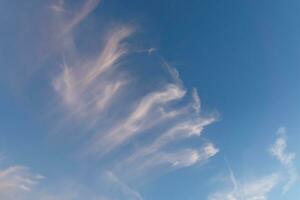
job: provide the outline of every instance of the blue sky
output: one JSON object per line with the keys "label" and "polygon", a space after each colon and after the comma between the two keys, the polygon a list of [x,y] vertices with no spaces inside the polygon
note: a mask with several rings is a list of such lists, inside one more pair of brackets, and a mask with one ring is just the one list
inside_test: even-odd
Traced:
{"label": "blue sky", "polygon": [[277,1],[263,0],[257,1],[175,0],[132,1],[122,0],[34,0],[28,1],[0,0],[0,121],[0,199],[7,200],[241,200],[295,200],[299,195],[299,127],[300,109],[299,74],[300,30],[298,21],[300,4],[297,0]]}

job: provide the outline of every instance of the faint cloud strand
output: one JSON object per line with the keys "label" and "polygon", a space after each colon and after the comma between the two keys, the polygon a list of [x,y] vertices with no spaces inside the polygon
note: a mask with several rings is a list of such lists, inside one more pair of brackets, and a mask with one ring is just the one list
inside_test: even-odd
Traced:
{"label": "faint cloud strand", "polygon": [[278,136],[275,142],[269,150],[272,156],[273,156],[286,168],[288,175],[288,181],[285,185],[283,189],[284,193],[288,192],[293,185],[298,181],[299,177],[297,170],[294,165],[294,160],[296,155],[295,153],[287,152],[287,139],[286,135],[287,131],[285,127],[282,127],[278,129]]}
{"label": "faint cloud strand", "polygon": [[260,178],[247,182],[241,185],[237,185],[237,181],[234,177],[233,173],[232,171],[231,178],[232,181],[235,189],[227,191],[222,191],[214,193],[209,196],[208,200],[267,200],[268,198],[268,193],[271,192],[274,187],[279,183],[280,177],[278,174],[274,174]]}
{"label": "faint cloud strand", "polygon": [[61,32],[63,34],[68,34],[73,31],[73,29],[81,23],[93,10],[97,7],[100,2],[100,0],[86,0],[82,7],[77,11],[73,12],[68,11],[65,7],[65,2],[64,0],[60,0],[56,3],[50,6],[51,9],[58,14],[63,15],[61,16],[70,15],[72,16],[71,19],[67,20],[65,18],[64,26]]}
{"label": "faint cloud strand", "polygon": [[[68,45],[63,46],[65,54],[70,56],[64,57],[61,71],[53,78],[52,85],[61,105],[63,118],[71,120],[75,119],[80,123],[89,122],[89,135],[84,137],[84,147],[80,154],[97,156],[96,160],[114,154],[124,154],[124,158],[120,160],[119,165],[125,167],[123,174],[133,172],[138,169],[142,169],[145,174],[154,168],[163,166],[169,169],[177,169],[194,165],[205,161],[217,154],[220,150],[208,141],[199,148],[183,148],[166,151],[164,148],[173,143],[195,136],[200,136],[204,128],[216,120],[215,116],[206,117],[201,115],[201,102],[196,87],[191,92],[191,97],[180,78],[177,70],[166,62],[162,57],[155,53],[159,58],[159,67],[164,66],[167,70],[168,74],[165,81],[155,86],[144,94],[139,94],[133,99],[127,96],[128,91],[135,92],[135,87],[131,87],[126,68],[120,68],[122,62],[130,53],[134,53],[128,45],[128,39],[132,37],[136,30],[133,26],[125,25],[118,25],[108,31],[99,52],[96,57],[78,54],[73,32],[76,27],[95,9],[99,2],[95,0],[89,0],[76,12],[67,10],[63,0],[52,7],[53,13],[63,19],[58,31],[61,40]],[[152,132],[153,136],[144,147],[137,147],[127,152],[124,147],[136,139],[143,143],[143,136]],[[154,48],[147,48],[147,51],[141,51],[150,57],[158,50]],[[118,117],[112,118],[106,117],[106,113]],[[116,104],[117,109],[113,109]],[[112,159],[112,164],[116,161]]]}
{"label": "faint cloud strand", "polygon": [[115,79],[119,76],[107,76],[102,74],[108,71],[114,71],[119,60],[127,51],[121,43],[127,37],[132,33],[132,29],[129,27],[122,27],[110,35],[103,49],[99,55],[94,61],[90,61],[86,63],[81,63],[77,66],[70,67],[65,64],[62,74],[57,77],[53,82],[54,89],[61,97],[65,105],[77,116],[85,116],[91,114],[96,114],[108,108],[114,97],[126,82],[126,80],[120,79]]}
{"label": "faint cloud strand", "polygon": [[7,199],[23,199],[24,193],[31,192],[33,186],[34,186],[38,184],[40,180],[44,178],[43,176],[36,174],[32,174],[28,168],[27,167],[19,166],[12,166],[5,169],[1,169],[0,172],[0,198]]}

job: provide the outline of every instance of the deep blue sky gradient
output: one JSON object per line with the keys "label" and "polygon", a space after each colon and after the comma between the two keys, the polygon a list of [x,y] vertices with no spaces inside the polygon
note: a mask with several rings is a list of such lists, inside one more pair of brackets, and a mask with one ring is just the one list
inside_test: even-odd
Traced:
{"label": "deep blue sky gradient", "polygon": [[[299,155],[300,127],[299,123],[300,115],[300,55],[300,2],[295,0],[278,1],[264,0],[156,0],[149,1],[131,0],[113,0],[102,2],[80,27],[85,31],[76,30],[80,51],[93,51],[99,39],[92,40],[97,32],[101,32],[105,23],[111,20],[111,26],[115,23],[126,23],[138,25],[135,41],[142,40],[141,46],[158,48],[157,54],[176,67],[187,88],[197,87],[200,95],[204,114],[217,112],[219,116],[218,121],[207,127],[203,133],[204,140],[212,141],[220,149],[220,153],[211,159],[206,165],[194,166],[166,174],[138,188],[147,200],[187,200],[206,199],[207,195],[216,190],[213,179],[215,175],[226,175],[228,171],[227,162],[241,180],[266,174],[274,170],[278,164],[275,160],[268,156],[267,148],[275,141],[277,129],[282,126],[287,127],[289,148]],[[45,105],[52,105],[51,102],[41,105],[40,100],[47,101],[49,93],[46,84],[50,76],[37,79],[27,85],[25,92],[22,88],[24,80],[30,80],[30,65],[40,65],[48,67],[56,63],[59,55],[41,61],[35,56],[39,48],[40,30],[33,28],[43,21],[36,19],[43,4],[39,1],[30,1],[0,0],[0,75],[0,150],[8,155],[10,163],[21,163],[54,179],[61,176],[65,171],[77,173],[86,166],[80,164],[72,155],[59,153],[72,151],[76,146],[71,145],[63,146],[65,138],[61,141],[51,135],[51,123],[44,109]],[[279,188],[270,199],[275,200],[279,199],[294,200],[300,195],[299,184],[282,197]],[[146,67],[135,69],[143,74],[156,73]],[[63,171],[57,168],[57,163],[63,163]],[[48,69],[44,69],[38,73],[43,74]],[[300,163],[296,158],[295,162],[298,167]],[[85,39],[81,37],[84,33]]]}

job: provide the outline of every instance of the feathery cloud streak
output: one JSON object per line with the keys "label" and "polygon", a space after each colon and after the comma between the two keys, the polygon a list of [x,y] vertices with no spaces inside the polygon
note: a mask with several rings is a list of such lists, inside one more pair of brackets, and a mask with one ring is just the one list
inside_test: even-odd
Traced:
{"label": "feathery cloud streak", "polygon": [[60,15],[64,17],[64,25],[62,28],[61,33],[64,34],[68,34],[72,32],[74,28],[80,24],[98,5],[100,2],[100,0],[86,0],[83,5],[80,9],[76,11],[72,11],[68,10],[65,6],[66,3],[65,0],[59,0],[58,2],[49,7],[53,10],[53,11]]}
{"label": "feathery cloud streak", "polygon": [[[99,4],[100,0],[91,0],[83,1],[81,9],[71,10],[68,1],[61,0],[50,7],[55,21],[52,34],[55,58],[59,54],[61,65],[54,70],[51,84],[55,97],[56,106],[54,110],[59,114],[58,123],[65,127],[59,130],[73,130],[75,125],[84,127],[72,132],[83,137],[77,146],[80,155],[89,155],[88,159],[94,159],[96,164],[101,159],[109,158],[105,166],[109,166],[111,171],[107,174],[107,183],[113,185],[121,191],[119,199],[134,199],[141,200],[142,196],[124,182],[129,182],[134,186],[135,184],[127,180],[128,175],[138,169],[140,175],[146,175],[150,172],[155,174],[159,172],[158,168],[165,172],[192,166],[198,163],[204,163],[220,151],[209,141],[204,142],[196,147],[191,147],[186,141],[192,137],[197,138],[201,136],[204,128],[216,121],[216,116],[204,116],[201,112],[201,102],[196,88],[190,90],[184,86],[184,81],[180,79],[179,74],[176,69],[171,66],[158,54],[158,49],[150,48],[146,51],[136,51],[136,47],[132,48],[130,41],[135,39],[136,29],[133,25],[121,24],[102,30],[100,35],[101,41],[96,54],[86,52],[77,45],[77,32],[81,27],[80,25]],[[151,85],[146,89],[138,83],[142,78],[143,74],[133,74],[124,63],[132,61],[135,57],[126,58],[134,54],[144,54],[150,59],[155,59],[156,64],[153,68],[167,67],[169,75],[164,74],[159,83]],[[60,196],[46,190],[40,194],[33,194],[36,198],[51,199],[80,199],[84,196],[94,199],[110,199],[109,197],[90,190],[78,191],[71,189],[67,191],[62,190]],[[183,146],[167,150],[174,143],[182,142]],[[117,155],[120,161],[117,165],[113,155]],[[142,145],[135,146],[134,141]],[[155,74],[151,80],[156,80]],[[119,167],[124,167],[122,173]],[[142,67],[143,62],[137,64]],[[85,37],[82,32],[80,37]]]}
{"label": "feathery cloud streak", "polygon": [[285,169],[282,171],[278,170],[278,172],[256,179],[257,180],[247,182],[242,185],[241,186],[236,178],[233,171],[229,168],[230,174],[230,179],[234,189],[227,191],[221,191],[211,194],[208,199],[211,200],[219,200],[223,199],[228,200],[241,200],[239,199],[248,200],[268,200],[268,194],[273,190],[275,186],[284,183],[283,188],[283,192],[285,193],[289,191],[291,187],[295,184],[298,179],[298,173],[296,168],[293,162],[295,157],[295,153],[291,153],[286,151],[287,146],[287,142],[286,135],[287,132],[285,127],[280,127],[277,132],[278,136],[274,144],[269,148],[269,152],[271,156],[275,157]]}
{"label": "feathery cloud streak", "polygon": [[[168,163],[171,163],[171,167],[176,165],[178,168],[190,166],[200,161],[204,161],[215,155],[219,151],[211,143],[207,144],[201,150],[186,148],[188,149],[180,149],[175,152],[166,152],[162,149],[169,145],[174,141],[179,141],[192,136],[199,136],[204,127],[212,123],[217,119],[213,116],[209,117],[200,116],[200,100],[197,90],[194,88],[192,92],[192,100],[185,104],[188,92],[183,86],[183,82],[179,77],[179,73],[164,60],[157,65],[167,65],[172,81],[160,85],[160,89],[155,88],[150,92],[136,97],[136,99],[131,99],[126,96],[126,91],[130,90],[135,94],[135,88],[128,78],[129,71],[125,68],[121,66],[121,60],[125,59],[132,51],[127,44],[127,39],[131,37],[136,30],[132,26],[122,25],[109,30],[107,35],[104,39],[104,43],[98,56],[93,59],[78,55],[71,57],[71,60],[64,61],[63,70],[53,81],[53,85],[54,89],[62,101],[62,103],[67,110],[67,115],[80,119],[92,122],[92,130],[90,135],[86,138],[87,142],[85,153],[95,154],[99,157],[106,156],[129,144],[133,140],[145,134],[149,134],[153,131],[154,139],[144,148],[137,148],[126,156],[120,164],[125,166],[129,163],[136,163],[141,157],[148,156],[149,158],[148,164],[143,167],[148,169]],[[117,112],[124,113],[129,113],[125,116],[112,119],[103,116],[108,112],[113,115]],[[104,122],[111,125],[102,129]],[[135,164],[136,169],[142,167]],[[211,148],[211,152],[205,151]],[[175,105],[180,103],[180,107]],[[112,105],[118,109],[113,109]],[[161,128],[166,129],[161,132]]]}
{"label": "feathery cloud streak", "polygon": [[251,181],[248,182],[242,185],[237,184],[237,180],[233,179],[232,182],[235,186],[233,190],[227,191],[218,192],[211,195],[208,199],[211,200],[267,200],[268,198],[268,193],[272,191],[272,190],[279,182],[280,176],[277,174],[274,174],[264,177]]}
{"label": "feathery cloud streak", "polygon": [[39,183],[39,181],[45,178],[41,175],[32,173],[29,168],[23,166],[15,165],[14,166],[10,166],[6,168],[1,168],[0,171],[0,198],[3,199],[25,199],[25,196],[32,191],[33,187]]}
{"label": "feathery cloud streak", "polygon": [[294,160],[296,155],[295,153],[287,152],[286,150],[287,146],[286,129],[285,127],[281,127],[278,131],[278,137],[275,142],[270,149],[270,151],[271,155],[275,157],[285,168],[287,171],[288,177],[288,181],[285,185],[283,189],[284,193],[288,192],[293,185],[298,181],[299,177],[296,167],[294,165]]}
{"label": "feathery cloud streak", "polygon": [[[113,101],[113,98],[124,84],[127,82],[120,77],[118,77],[118,72],[114,70],[119,60],[127,51],[125,47],[121,43],[125,38],[129,37],[132,32],[132,28],[128,27],[122,27],[115,31],[107,40],[100,55],[94,60],[83,63],[80,61],[74,61],[78,64],[72,67],[65,65],[62,74],[55,79],[53,83],[55,90],[61,97],[64,103],[74,115],[81,116],[87,116],[96,114],[100,114],[103,110],[108,108],[109,104]],[[115,73],[113,74],[103,74],[108,71]],[[116,77],[120,78],[116,79]]]}

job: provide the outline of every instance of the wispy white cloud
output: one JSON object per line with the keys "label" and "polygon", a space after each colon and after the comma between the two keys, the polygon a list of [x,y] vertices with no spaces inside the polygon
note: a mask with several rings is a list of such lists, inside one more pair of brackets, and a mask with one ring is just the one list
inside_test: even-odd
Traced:
{"label": "wispy white cloud", "polygon": [[[158,152],[163,148],[173,142],[186,138],[193,136],[200,136],[200,135],[202,131],[205,126],[210,124],[215,120],[212,116],[211,118],[196,118],[195,120],[191,119],[187,119],[189,120],[183,122],[179,122],[173,126],[169,128],[166,132],[163,133],[151,143],[148,145],[140,148],[129,157],[125,160],[123,164],[129,165],[133,163],[134,162],[144,162],[141,160],[147,160],[149,156],[154,154]],[[197,152],[196,150],[193,151]]]}
{"label": "wispy white cloud", "polygon": [[[60,0],[55,0],[48,10],[54,16],[50,19],[52,27],[47,23],[43,24],[48,35],[43,37],[47,42],[40,42],[45,50],[44,54],[55,54],[49,57],[51,65],[61,58],[61,66],[41,73],[47,73],[51,70],[53,93],[55,98],[56,107],[52,106],[48,109],[54,111],[59,121],[62,117],[62,126],[70,126],[74,135],[79,134],[84,135],[79,143],[73,146],[83,148],[94,157],[92,168],[96,168],[94,164],[99,163],[97,159],[102,155],[110,157],[105,164],[96,167],[100,171],[108,166],[112,169],[107,174],[106,184],[115,187],[120,196],[110,198],[110,194],[103,194],[99,192],[76,183],[66,188],[60,189],[54,188],[52,192],[45,188],[41,191],[35,191],[31,199],[55,200],[100,199],[106,200],[115,199],[142,200],[142,195],[129,185],[115,165],[117,159],[111,155],[117,151],[120,155],[120,166],[131,165],[122,171],[125,173],[140,170],[146,174],[150,171],[160,167],[170,170],[174,170],[205,162],[218,153],[219,149],[209,141],[197,147],[189,147],[188,142],[179,148],[174,144],[174,148],[166,149],[170,145],[192,137],[201,137],[204,128],[216,120],[215,116],[205,117],[201,112],[201,100],[195,87],[192,91],[184,87],[184,81],[180,79],[178,71],[159,55],[156,48],[147,48],[139,53],[144,53],[148,56],[161,58],[155,67],[159,68],[163,66],[168,69],[168,77],[162,78],[158,84],[148,85],[146,90],[142,85],[137,92],[131,81],[136,78],[131,76],[130,71],[122,65],[127,55],[133,52],[128,44],[136,31],[133,26],[125,25],[118,25],[108,28],[104,25],[101,31],[106,32],[105,36],[102,35],[98,55],[90,54],[76,44],[82,38],[77,38],[77,33],[84,37],[84,33],[79,31],[80,26],[97,7],[102,0],[89,0],[77,1],[73,6],[72,1]],[[43,177],[32,173],[28,168],[20,166],[14,166],[0,170],[0,197],[15,199],[17,195],[32,191],[33,186],[37,185]],[[80,131],[83,129],[75,129],[82,124],[88,126],[89,131]],[[141,146],[137,145],[132,149],[134,139],[140,142]],[[149,77],[156,81],[155,75],[149,74]],[[49,184],[57,183],[53,179]],[[121,148],[129,144],[129,148]],[[87,38],[94,42],[91,38]]]}
{"label": "wispy white cloud", "polygon": [[78,1],[79,6],[75,8],[70,5],[71,1],[61,0],[54,0],[49,7],[48,11],[50,11],[50,17],[48,21],[45,18],[45,28],[43,29],[48,30],[45,36],[48,39],[42,42],[45,43],[46,49],[43,51],[45,55],[41,55],[46,58],[54,54],[62,54],[61,56],[65,57],[74,56],[77,52],[76,44],[75,39],[75,33],[78,28],[80,28],[80,24],[86,20],[89,15],[94,11],[102,0],[90,0]]}
{"label": "wispy white cloud", "polygon": [[[76,65],[71,67],[64,63],[64,70],[53,82],[54,89],[61,97],[64,103],[74,115],[83,116],[99,114],[104,110],[108,108],[113,99],[121,89],[127,82],[118,72],[114,71],[117,64],[121,57],[128,51],[122,43],[123,40],[131,35],[134,30],[130,27],[120,27],[111,34],[109,34],[107,41],[98,57],[93,60],[89,60],[88,62],[76,61],[71,63],[79,63]],[[114,73],[113,75],[105,74],[104,73],[109,71]]]}
{"label": "wispy white cloud", "polygon": [[65,6],[65,2],[64,0],[60,0],[58,1],[49,7],[53,10],[53,11],[62,16],[64,21],[64,26],[61,31],[61,33],[66,34],[68,34],[73,31],[73,29],[81,23],[93,10],[97,7],[100,2],[100,0],[88,0],[84,1],[84,3],[79,9],[75,11],[71,11],[66,8]]}
{"label": "wispy white cloud", "polygon": [[200,150],[190,149],[178,150],[180,151],[168,153],[170,152],[168,152],[160,151],[147,158],[142,162],[140,164],[136,169],[146,171],[152,168],[159,167],[164,165],[171,166],[171,168],[178,169],[191,166],[197,163],[201,162],[206,161],[211,157],[218,153],[219,149],[215,148],[213,144],[209,143],[204,145]]}
{"label": "wispy white cloud", "polygon": [[40,180],[44,178],[43,176],[36,174],[31,173],[29,169],[27,167],[19,166],[13,166],[0,170],[0,198],[7,199],[23,199],[20,197],[24,197],[24,193],[27,193],[31,191],[33,186],[34,186],[39,183]]}
{"label": "wispy white cloud", "polygon": [[268,198],[268,194],[273,190],[275,186],[280,185],[286,182],[283,187],[283,192],[285,193],[298,181],[299,177],[296,167],[294,165],[295,153],[287,152],[287,138],[286,134],[287,132],[285,127],[280,127],[277,132],[278,136],[274,144],[269,149],[270,154],[274,157],[283,165],[285,170],[283,172],[279,170],[277,172],[270,175],[255,179],[242,184],[238,181],[234,174],[233,169],[229,168],[230,173],[229,177],[232,184],[232,189],[227,190],[219,191],[210,195],[208,199],[211,200],[267,200]]}
{"label": "wispy white cloud", "polygon": [[67,26],[65,27],[65,31],[67,32],[71,30],[83,21],[91,12],[92,11],[97,7],[100,2],[100,0],[86,0],[84,4],[81,8],[74,16]]}
{"label": "wispy white cloud", "polygon": [[[165,167],[172,170],[191,166],[195,164],[204,162],[218,153],[219,149],[209,142],[198,148],[187,148],[175,149],[166,151],[165,148],[174,142],[178,142],[193,136],[200,136],[204,128],[216,120],[216,116],[202,117],[201,108],[201,102],[196,87],[190,92],[185,88],[177,70],[170,65],[160,56],[156,53],[160,59],[157,67],[165,67],[168,73],[167,77],[157,85],[149,85],[148,89],[140,93],[133,84],[131,79],[138,80],[131,76],[130,71],[121,65],[129,53],[137,53],[129,48],[128,42],[135,32],[135,27],[126,25],[120,25],[108,30],[106,35],[103,39],[103,43],[97,56],[77,54],[73,36],[73,31],[98,4],[97,0],[88,0],[75,16],[67,9],[63,1],[51,8],[66,20],[60,30],[63,34],[63,40],[71,41],[72,45],[65,49],[72,55],[64,58],[62,69],[53,79],[52,85],[63,108],[63,118],[76,118],[77,122],[88,123],[90,135],[86,134],[82,141],[84,147],[80,154],[95,156],[101,159],[108,157],[114,154],[122,154],[117,167],[112,166],[111,179],[127,192],[131,192],[135,199],[141,199],[140,195],[124,185],[116,178],[120,171],[118,170],[120,166],[127,167],[122,171],[123,175],[138,170],[145,173],[158,167]],[[132,145],[132,141],[137,140],[144,144],[144,137],[148,137],[152,133],[152,138],[146,141],[144,147],[140,146],[129,151],[125,147]],[[154,48],[149,48],[145,51],[138,52],[150,55],[158,50]],[[113,158],[108,161],[109,165],[116,162]],[[133,98],[127,94],[135,94]],[[156,80],[154,75],[153,80]]]}
{"label": "wispy white cloud", "polygon": [[138,104],[124,121],[114,127],[109,131],[103,137],[95,138],[92,144],[91,148],[95,151],[99,150],[103,153],[106,153],[117,147],[131,138],[145,130],[150,128],[165,120],[167,118],[176,116],[179,113],[173,112],[161,112],[165,105],[175,100],[181,99],[185,95],[185,91],[181,88],[175,85],[171,84],[167,85],[163,90],[153,92],[145,96]]}
{"label": "wispy white cloud", "polygon": [[193,88],[192,95],[194,102],[193,107],[197,113],[200,113],[201,109],[201,103],[200,98],[198,94],[198,92],[196,88]]}
{"label": "wispy white cloud", "polygon": [[[203,155],[203,150],[190,149],[176,152],[163,152],[162,148],[174,142],[194,135],[199,137],[204,127],[212,123],[216,120],[216,116],[206,117],[200,115],[201,102],[197,90],[194,88],[192,92],[192,101],[186,102],[185,98],[188,92],[183,86],[183,81],[179,78],[179,73],[164,60],[162,65],[166,67],[171,77],[172,81],[164,84],[159,89],[155,89],[151,92],[139,96],[133,100],[127,100],[124,85],[128,85],[126,89],[134,90],[134,87],[130,87],[130,82],[122,77],[118,68],[120,59],[131,52],[125,45],[124,40],[133,34],[134,29],[127,26],[122,26],[112,30],[108,36],[104,45],[99,55],[96,59],[85,62],[74,62],[80,64],[73,66],[65,66],[63,72],[54,80],[53,85],[56,91],[60,96],[64,105],[68,108],[71,114],[83,118],[89,117],[89,119],[96,121],[97,127],[102,122],[97,120],[103,116],[104,111],[111,112],[116,112],[110,108],[112,103],[125,106],[119,106],[119,112],[126,111],[127,116],[118,118],[108,122],[112,125],[105,129],[99,129],[95,126],[93,132],[86,147],[85,153],[94,154],[101,157],[110,153],[131,142],[130,141],[143,134],[154,131],[156,136],[146,147],[136,149],[129,157],[130,158],[119,164],[137,163],[137,160],[145,156],[151,157],[154,163],[172,162],[171,166],[186,167],[196,163],[201,160],[208,159],[218,152],[216,148],[214,153],[208,156]],[[156,131],[155,128],[166,127],[164,131]],[[180,157],[187,156],[187,160],[183,161]],[[176,103],[180,103],[180,106],[175,106]],[[148,169],[153,167],[144,167]],[[189,159],[191,162],[187,164]]]}
{"label": "wispy white cloud", "polygon": [[116,176],[117,175],[110,171],[108,171],[107,173],[106,171],[106,176],[111,184],[115,185],[118,189],[119,190],[120,190],[123,195],[122,194],[122,199],[127,200],[143,200],[143,198],[140,193],[130,187],[122,181],[121,182],[120,178]]}
{"label": "wispy white cloud", "polygon": [[68,13],[68,12],[65,8],[64,6],[65,2],[64,0],[58,0],[58,1],[51,5],[50,4],[50,9],[55,12],[60,13]]}
{"label": "wispy white cloud", "polygon": [[256,179],[245,183],[240,185],[237,184],[237,180],[235,178],[233,174],[233,172],[231,172],[231,180],[234,187],[232,190],[224,191],[217,192],[210,195],[208,199],[211,200],[266,200],[268,199],[268,195],[280,181],[280,177],[278,174],[274,174]]}
{"label": "wispy white cloud", "polygon": [[273,156],[286,168],[288,176],[288,181],[285,185],[283,190],[285,194],[285,192],[289,191],[292,186],[298,181],[299,177],[296,167],[294,165],[294,160],[296,155],[295,153],[287,152],[287,138],[286,134],[287,132],[285,127],[281,127],[278,131],[278,137],[275,142],[269,150],[272,156]]}

